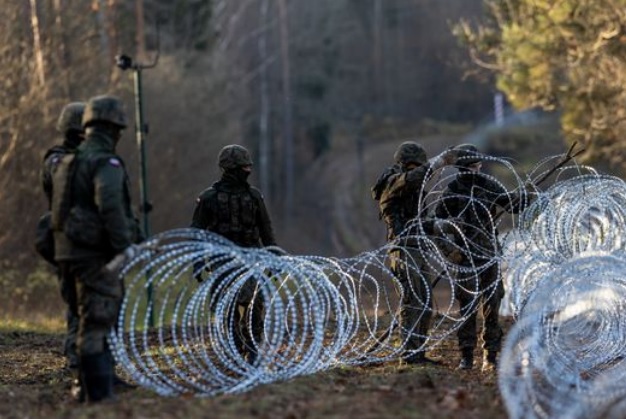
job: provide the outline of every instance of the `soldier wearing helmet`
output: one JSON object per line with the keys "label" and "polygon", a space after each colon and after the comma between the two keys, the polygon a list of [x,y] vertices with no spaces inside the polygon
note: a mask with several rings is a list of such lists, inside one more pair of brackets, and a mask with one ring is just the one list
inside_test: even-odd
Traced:
{"label": "soldier wearing helmet", "polygon": [[82,125],[82,120],[85,104],[81,102],[73,102],[66,105],[62,110],[57,122],[57,130],[63,137],[62,143],[51,148],[45,153],[42,174],[42,181],[44,192],[48,201],[48,207],[50,208],[52,197],[52,174],[55,170],[61,158],[66,154],[74,152],[78,146],[84,139],[84,131]]}
{"label": "soldier wearing helmet", "polygon": [[114,96],[104,95],[91,98],[86,105],[81,123],[85,129],[85,138],[75,153],[64,156],[53,176],[52,213],[52,225],[55,243],[55,257],[65,278],[70,282],[70,309],[79,319],[78,344],[80,379],[84,397],[89,401],[99,401],[113,397],[114,378],[113,359],[105,339],[117,318],[123,287],[116,277],[103,274],[103,267],[117,255],[141,239],[136,219],[132,211],[128,177],[123,161],[116,153],[116,146],[127,123],[126,115],[122,101]]}
{"label": "soldier wearing helmet", "polygon": [[[217,163],[222,172],[221,179],[200,194],[196,201],[191,227],[216,233],[242,247],[275,247],[276,243],[270,218],[261,192],[247,182],[253,163],[249,152],[244,146],[233,144],[225,147],[219,152]],[[257,359],[257,350],[255,342],[260,342],[263,333],[262,314],[265,305],[258,298],[253,303],[252,298],[256,284],[248,280],[236,303],[244,308],[242,315],[239,310],[235,310],[233,322],[236,328],[232,332],[238,352],[252,365]],[[201,283],[206,261],[197,261],[194,266],[194,276]],[[208,261],[212,269],[216,269],[217,265]],[[251,319],[249,328],[247,319]]]}
{"label": "soldier wearing helmet", "polygon": [[418,144],[412,141],[406,141],[401,144],[397,149],[394,154],[394,159],[396,163],[402,166],[406,167],[409,165],[422,166],[426,164],[428,160],[425,150]]}
{"label": "soldier wearing helmet", "polygon": [[[53,176],[63,156],[74,152],[84,138],[84,132],[82,126],[82,117],[84,112],[85,104],[81,102],[73,102],[64,106],[57,121],[57,130],[62,136],[62,142],[47,150],[44,156],[41,177],[43,190],[50,210],[52,202],[53,184]],[[68,307],[66,315],[67,332],[64,344],[64,354],[67,360],[67,367],[76,373],[79,361],[76,346],[78,319]],[[49,239],[49,212],[41,218],[46,222],[45,230],[38,233],[43,233],[45,248],[37,247],[41,255],[49,262],[55,265],[54,256],[54,244]],[[69,304],[68,285],[67,280],[57,271],[62,298],[65,304]]]}
{"label": "soldier wearing helmet", "polygon": [[475,165],[481,164],[486,157],[486,156],[479,152],[476,146],[469,144],[463,144],[456,147],[456,149],[458,152],[458,158],[456,164],[462,171],[465,169],[476,169]]}
{"label": "soldier wearing helmet", "polygon": [[[391,242],[397,242],[407,235],[407,227],[412,223],[421,221],[422,216],[419,205],[427,174],[455,162],[455,152],[446,152],[443,156],[428,160],[426,153],[420,145],[412,141],[401,143],[394,154],[395,164],[384,171],[372,188],[372,196],[378,202],[380,218],[384,220],[387,228],[387,239]],[[422,348],[425,344],[429,329],[432,306],[430,284],[420,273],[427,266],[420,252],[414,249],[407,248],[390,251],[391,269],[404,288],[400,322],[402,337],[405,344],[405,361],[410,364],[439,363],[427,358]]]}
{"label": "soldier wearing helmet", "polygon": [[463,266],[455,284],[455,294],[460,304],[461,314],[471,313],[458,330],[458,341],[461,357],[459,369],[468,370],[474,367],[474,350],[477,345],[476,321],[477,315],[474,306],[476,298],[475,290],[483,291],[486,295],[482,296],[483,328],[482,332],[483,348],[483,371],[495,371],[503,333],[498,319],[501,300],[504,295],[504,287],[499,279],[500,269],[498,264],[500,248],[497,237],[497,227],[493,221],[499,208],[514,213],[520,212],[520,198],[515,194],[507,193],[506,189],[491,177],[481,172],[482,162],[488,158],[472,144],[464,144],[456,147],[458,154],[457,165],[459,172],[444,190],[435,211],[436,217],[443,219],[453,219],[462,231],[462,237],[457,237],[458,248],[463,249],[458,256],[458,263]]}

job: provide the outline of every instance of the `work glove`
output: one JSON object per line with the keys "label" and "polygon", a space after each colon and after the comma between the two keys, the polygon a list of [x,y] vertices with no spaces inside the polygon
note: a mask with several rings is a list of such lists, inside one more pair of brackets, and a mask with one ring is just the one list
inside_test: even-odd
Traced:
{"label": "work glove", "polygon": [[106,265],[106,269],[112,272],[119,272],[124,265],[136,257],[141,251],[140,246],[134,244],[127,247],[124,251],[120,253],[116,256]]}
{"label": "work glove", "polygon": [[270,246],[268,246],[264,248],[264,249],[277,256],[285,256],[289,254],[282,248],[278,246],[274,245]]}

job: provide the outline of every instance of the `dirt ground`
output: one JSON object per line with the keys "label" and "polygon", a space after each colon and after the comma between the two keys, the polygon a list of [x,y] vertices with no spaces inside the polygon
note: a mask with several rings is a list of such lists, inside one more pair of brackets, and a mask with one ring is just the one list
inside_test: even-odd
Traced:
{"label": "dirt ground", "polygon": [[431,354],[443,360],[444,366],[409,366],[394,362],[377,366],[340,368],[283,382],[259,386],[246,393],[205,398],[190,396],[167,398],[141,388],[118,394],[116,402],[88,405],[75,403],[69,395],[71,377],[64,365],[62,353],[62,334],[11,330],[1,330],[0,335],[0,418],[192,418],[199,417],[226,418],[388,418],[505,418],[506,414],[498,392],[496,374],[481,373],[479,368],[469,372],[455,370],[458,360],[452,341],[446,342]]}

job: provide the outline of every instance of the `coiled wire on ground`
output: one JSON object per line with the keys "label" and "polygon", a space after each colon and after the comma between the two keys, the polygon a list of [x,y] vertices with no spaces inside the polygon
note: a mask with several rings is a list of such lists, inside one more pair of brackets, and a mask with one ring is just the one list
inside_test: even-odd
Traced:
{"label": "coiled wire on ground", "polygon": [[[245,391],[254,386],[343,365],[354,365],[391,360],[404,356],[407,332],[402,330],[399,317],[402,295],[415,291],[410,284],[404,286],[389,269],[391,257],[416,255],[417,260],[406,267],[417,280],[425,283],[426,295],[416,299],[421,311],[432,310],[431,328],[426,343],[414,351],[425,351],[439,344],[457,330],[471,312],[462,316],[456,303],[455,286],[462,286],[474,296],[477,309],[480,297],[489,297],[495,290],[496,282],[486,289],[479,288],[478,274],[501,261],[496,230],[516,226],[515,218],[508,216],[490,218],[488,230],[493,237],[488,258],[483,251],[478,259],[465,226],[457,219],[437,220],[432,215],[444,188],[457,172],[446,169],[430,173],[426,187],[420,194],[420,216],[409,225],[399,239],[380,248],[346,259],[301,255],[279,255],[271,249],[241,248],[215,234],[192,229],[171,230],[154,236],[140,245],[135,255],[123,265],[119,276],[125,280],[126,292],[117,323],[110,336],[110,344],[117,362],[138,384],[164,395],[192,393],[203,396]],[[259,355],[251,365],[236,348],[234,319],[243,295],[253,305],[263,303],[263,338],[253,344]],[[518,175],[507,160],[488,158],[500,173],[507,173],[511,202],[517,200],[527,207],[536,190],[531,179]],[[470,264],[458,265],[446,258],[451,247],[461,253]],[[199,284],[191,273],[198,265],[202,268],[204,280]],[[252,318],[246,318],[246,328],[252,329]],[[436,286],[432,292],[430,284],[434,279]]]}
{"label": "coiled wire on ground", "polygon": [[623,417],[626,392],[626,309],[626,182],[614,177],[590,173],[557,182],[526,211],[520,221],[519,228],[510,238],[504,252],[507,268],[505,283],[508,288],[512,310],[517,320],[505,341],[499,366],[499,385],[507,410],[511,418],[590,418]]}

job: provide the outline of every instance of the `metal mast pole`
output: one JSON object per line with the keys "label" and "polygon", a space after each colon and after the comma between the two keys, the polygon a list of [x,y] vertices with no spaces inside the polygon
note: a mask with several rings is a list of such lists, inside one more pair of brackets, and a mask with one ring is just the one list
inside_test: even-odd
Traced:
{"label": "metal mast pole", "polygon": [[141,205],[140,203],[140,211],[142,215],[142,225],[146,238],[150,236],[149,212],[153,208],[148,199],[147,171],[145,141],[145,134],[147,134],[147,127],[144,122],[142,96],[142,68],[139,66],[134,66],[134,73],[135,109],[135,131],[137,144],[139,152],[140,178],[139,184]]}
{"label": "metal mast pole", "polygon": [[[144,121],[142,97],[142,70],[155,67],[158,63],[159,55],[158,37],[159,32],[157,23],[157,52],[152,63],[147,65],[137,63],[133,63],[132,58],[126,55],[120,55],[116,56],[116,65],[123,71],[132,69],[134,73],[135,124],[135,131],[137,144],[139,151],[140,174],[139,178],[140,196],[140,210],[142,218],[142,227],[146,237],[150,237],[150,228],[148,214],[151,210],[152,206],[148,200],[147,171],[145,144],[145,134],[147,134],[147,125]],[[147,294],[149,313],[149,326],[154,327],[154,315],[152,310],[153,304],[153,292],[152,285],[148,285]]]}

